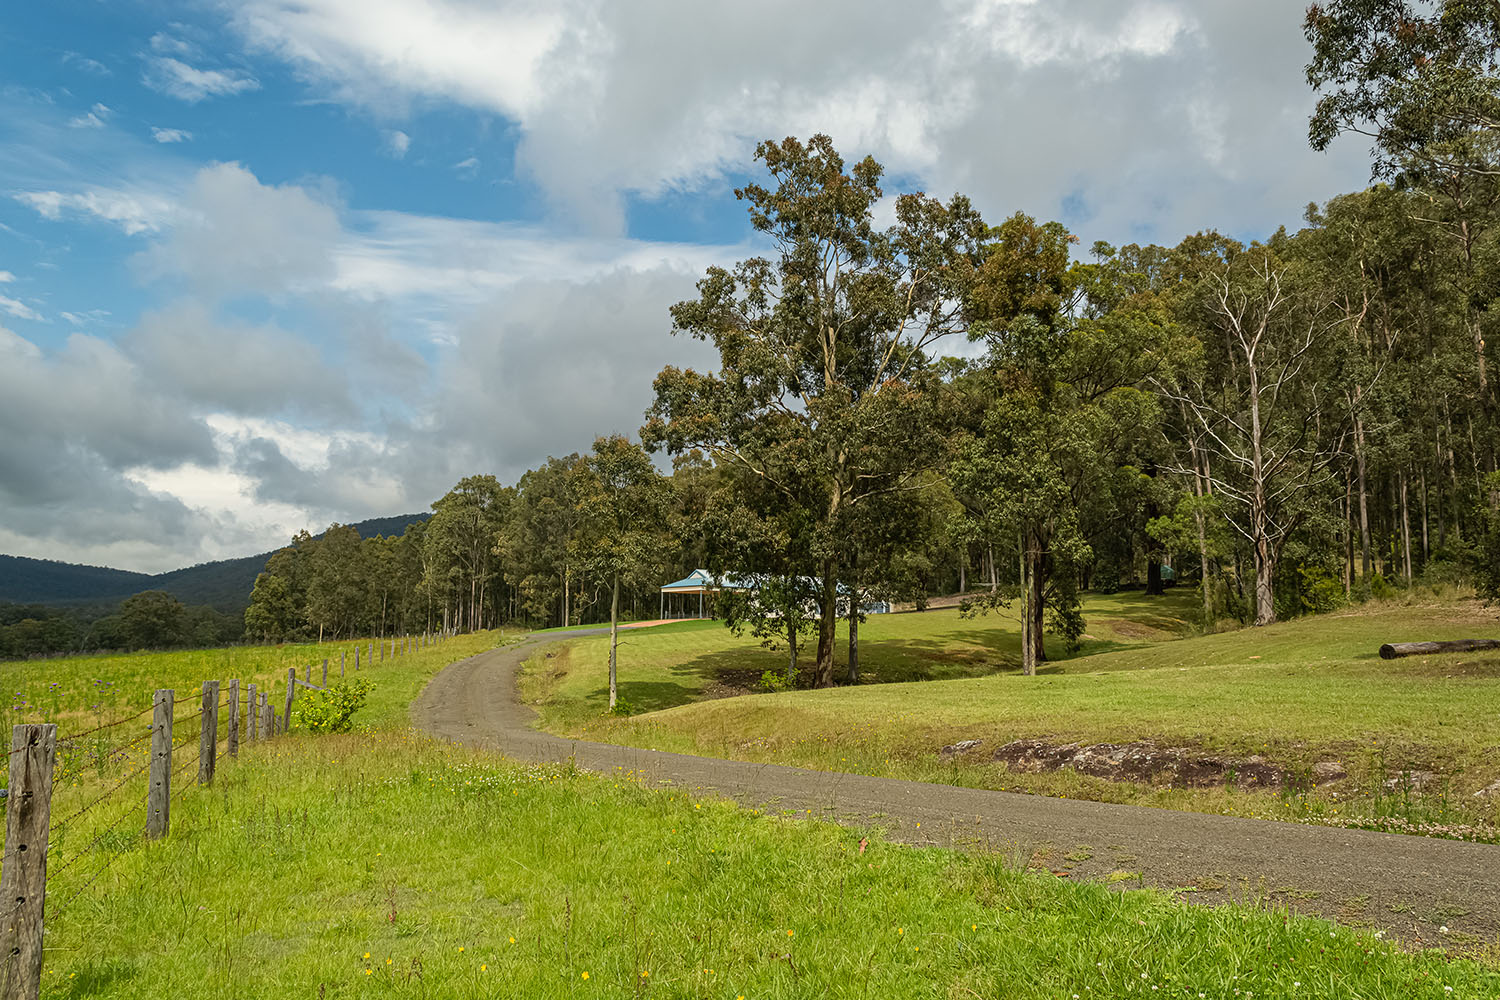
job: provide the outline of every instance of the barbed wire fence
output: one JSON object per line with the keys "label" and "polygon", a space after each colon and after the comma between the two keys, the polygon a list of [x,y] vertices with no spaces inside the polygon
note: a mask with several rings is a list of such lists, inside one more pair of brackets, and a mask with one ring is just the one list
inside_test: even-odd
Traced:
{"label": "barbed wire fence", "polygon": [[[8,786],[4,793],[5,839],[0,859],[0,1000],[38,1000],[43,966],[43,935],[48,881],[81,865],[82,881],[45,915],[55,918],[81,899],[139,840],[169,837],[171,806],[190,790],[213,783],[221,743],[230,759],[236,757],[242,745],[267,739],[289,730],[298,687],[321,692],[328,687],[330,659],[322,658],[320,685],[312,682],[312,664],[298,677],[296,668],[288,668],[283,711],[277,714],[267,686],[235,679],[203,681],[199,710],[178,716],[175,689],[156,689],[151,706],[137,713],[60,737],[55,722],[13,725]],[[368,668],[451,639],[457,632],[446,630],[358,643],[353,646],[352,669],[359,672],[362,649]],[[77,782],[91,765],[105,788],[57,821],[52,820],[51,807],[57,777]],[[145,823],[140,833],[133,833],[126,822],[141,815],[140,779],[145,779]],[[339,677],[344,677],[350,665],[347,647],[339,656]],[[153,716],[142,732],[121,728],[139,725],[147,715]],[[196,780],[179,780],[196,765]],[[77,836],[89,838],[77,847],[70,846]],[[196,741],[196,753],[185,752]],[[114,767],[124,775],[107,774]]]}

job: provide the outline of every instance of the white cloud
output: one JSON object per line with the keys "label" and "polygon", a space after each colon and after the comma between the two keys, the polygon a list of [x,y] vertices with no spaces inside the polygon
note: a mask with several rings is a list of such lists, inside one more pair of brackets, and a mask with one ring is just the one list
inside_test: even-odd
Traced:
{"label": "white cloud", "polygon": [[7,270],[0,270],[0,284],[13,282],[15,279],[15,275],[11,272]]}
{"label": "white cloud", "polygon": [[471,180],[476,175],[480,166],[480,160],[472,156],[454,164],[453,168],[458,175]]}
{"label": "white cloud", "polygon": [[962,189],[991,217],[1021,209],[1049,218],[1083,201],[1093,207],[1085,237],[1174,239],[1204,226],[1266,230],[1296,218],[1305,202],[1362,184],[1368,174],[1362,148],[1322,156],[1307,149],[1304,121],[1314,100],[1303,79],[1302,0],[1206,5],[1179,0],[1047,0],[940,0],[917,15],[897,0],[835,0],[810,6],[795,0],[734,5],[682,0],[648,0],[626,5],[597,0],[526,0],[480,5],[454,0],[244,0],[230,18],[251,48],[279,56],[326,96],[385,116],[439,100],[495,114],[516,125],[516,168],[540,186],[555,207],[590,231],[620,232],[625,224],[624,199],[707,189],[749,169],[757,140],[826,131],[848,155],[875,154],[896,176],[911,177],[939,195]]}
{"label": "white cloud", "polygon": [[178,35],[165,32],[157,32],[150,38],[150,46],[153,51],[164,55],[196,60],[204,58],[203,50],[196,44]]}
{"label": "white cloud", "polygon": [[382,133],[382,146],[385,153],[397,159],[404,158],[410,147],[411,140],[408,134],[400,130],[387,130]]}
{"label": "white cloud", "polygon": [[109,76],[113,74],[109,68],[100,62],[76,52],[66,51],[62,55],[61,60],[64,65],[74,66],[87,72],[99,76]]}
{"label": "white cloud", "polygon": [[154,191],[91,188],[80,192],[66,193],[54,190],[21,192],[14,195],[14,199],[30,207],[46,219],[57,220],[67,215],[79,214],[115,224],[128,235],[160,231],[170,223],[177,209],[170,199]]}
{"label": "white cloud", "polygon": [[195,103],[211,97],[230,96],[259,89],[260,82],[247,72],[239,69],[200,69],[169,56],[154,56],[147,59],[147,70],[142,80],[145,85],[164,94],[189,103]]}
{"label": "white cloud", "polygon": [[256,292],[275,296],[294,291],[316,291],[333,273],[331,252],[342,231],[334,208],[312,197],[303,186],[263,186],[251,172],[236,163],[222,163],[200,169],[185,192],[167,239],[147,250],[141,259],[148,277],[182,277],[210,296]]}
{"label": "white cloud", "polygon": [[69,127],[78,128],[103,128],[112,111],[109,107],[101,103],[95,103],[88,113],[70,119],[67,123]]}
{"label": "white cloud", "polygon": [[181,129],[152,126],[151,133],[154,140],[159,143],[166,144],[190,141],[193,137],[193,132]]}
{"label": "white cloud", "polygon": [[42,315],[32,308],[19,300],[2,295],[0,295],[0,310],[16,318],[37,321],[43,320]]}
{"label": "white cloud", "polygon": [[76,327],[80,327],[92,324],[99,324],[110,317],[110,312],[102,309],[93,309],[81,312],[63,311],[58,314],[70,324]]}

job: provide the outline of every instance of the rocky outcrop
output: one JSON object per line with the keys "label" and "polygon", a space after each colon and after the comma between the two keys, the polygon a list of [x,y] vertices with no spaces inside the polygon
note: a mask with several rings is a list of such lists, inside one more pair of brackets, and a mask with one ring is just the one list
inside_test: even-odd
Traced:
{"label": "rocky outcrop", "polygon": [[[991,758],[1018,771],[1039,772],[1069,768],[1080,773],[1111,780],[1180,787],[1234,786],[1248,788],[1279,788],[1289,783],[1321,785],[1344,779],[1348,772],[1338,761],[1321,761],[1308,772],[1296,773],[1257,754],[1242,758],[1209,754],[1187,747],[1167,747],[1148,742],[1120,744],[1108,743],[1055,745],[1042,740],[1016,740],[997,748]],[[979,741],[966,741],[943,748],[950,758],[960,752],[959,748]]]}

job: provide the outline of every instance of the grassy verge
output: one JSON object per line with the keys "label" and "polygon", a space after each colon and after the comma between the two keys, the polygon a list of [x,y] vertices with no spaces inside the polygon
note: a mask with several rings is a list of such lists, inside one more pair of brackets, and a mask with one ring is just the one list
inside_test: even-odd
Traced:
{"label": "grassy verge", "polygon": [[1201,909],[1152,892],[1120,893],[1018,870],[997,857],[891,846],[874,833],[780,817],[558,768],[518,766],[388,729],[340,737],[289,736],[257,745],[225,765],[212,789],[178,788],[170,839],[150,844],[124,831],[51,879],[44,997],[368,997],[949,997],[1296,996],[1404,1000],[1414,997],[1492,998],[1500,989],[1500,974],[1491,965],[1432,953],[1405,955],[1363,933],[1253,905]]}
{"label": "grassy verge", "polygon": [[[985,648],[999,665],[985,676],[702,700],[621,720],[602,716],[603,648],[596,640],[576,640],[550,658],[544,650],[530,661],[522,691],[539,704],[545,727],[570,735],[692,753],[1183,809],[1493,839],[1500,824],[1500,795],[1475,796],[1500,775],[1500,657],[1476,655],[1381,661],[1376,652],[1381,641],[1490,635],[1497,631],[1494,613],[1471,601],[1427,605],[1384,605],[1248,630],[1160,642],[1173,633],[1122,616],[1110,622],[1117,634],[1032,678],[1020,677],[1002,656],[1015,634],[994,621],[982,640],[953,611],[891,617],[907,634],[865,630],[861,656],[879,665],[950,678],[956,659],[976,671]],[[1317,763],[1338,761],[1349,777],[1314,788],[1294,779],[1270,792],[1229,787],[1187,788],[1093,777],[1070,770],[1029,773],[995,761],[995,749],[1017,739],[1070,743],[1154,744],[1236,759],[1264,758],[1294,776],[1308,776]],[[756,662],[764,653],[721,632],[694,653],[692,633],[661,639],[644,633],[620,668],[622,697],[647,708],[651,691],[672,677],[680,699],[707,694],[705,663]],[[971,739],[982,741],[963,756],[945,757],[940,748]],[[1419,789],[1401,775],[1430,771]],[[924,622],[921,635],[901,618]],[[635,684],[645,685],[648,698],[636,698]],[[1091,607],[1091,632],[1102,616]]]}

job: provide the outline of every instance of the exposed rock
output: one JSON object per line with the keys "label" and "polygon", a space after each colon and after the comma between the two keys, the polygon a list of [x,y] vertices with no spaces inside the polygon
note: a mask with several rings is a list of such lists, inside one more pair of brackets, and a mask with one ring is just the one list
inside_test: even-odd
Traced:
{"label": "exposed rock", "polygon": [[983,743],[983,739],[974,739],[959,742],[942,747],[939,752],[941,757],[950,758],[977,748]]}
{"label": "exposed rock", "polygon": [[1312,772],[1314,785],[1320,785],[1340,780],[1347,777],[1348,772],[1342,763],[1337,761],[1321,761],[1313,765]]}
{"label": "exposed rock", "polygon": [[1473,794],[1475,798],[1479,798],[1500,797],[1500,778]]}
{"label": "exposed rock", "polygon": [[[1020,771],[1037,772],[1071,768],[1077,772],[1116,781],[1128,781],[1184,787],[1203,787],[1229,785],[1250,788],[1278,788],[1291,778],[1283,767],[1256,754],[1242,759],[1207,754],[1186,747],[1162,747],[1150,742],[1053,745],[1042,740],[1016,740],[997,748],[992,758]],[[1347,776],[1341,764],[1329,761],[1314,767],[1311,777],[1314,784],[1321,784]]]}
{"label": "exposed rock", "polygon": [[1439,777],[1435,772],[1427,770],[1406,770],[1385,781],[1384,786],[1388,791],[1399,791],[1403,790],[1422,791]]}

